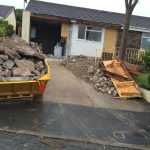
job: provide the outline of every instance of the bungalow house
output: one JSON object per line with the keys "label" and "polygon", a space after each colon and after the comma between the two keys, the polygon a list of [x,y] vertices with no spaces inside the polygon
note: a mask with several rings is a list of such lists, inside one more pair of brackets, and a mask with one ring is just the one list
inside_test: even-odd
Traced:
{"label": "bungalow house", "polygon": [[15,31],[16,29],[16,21],[15,12],[14,14],[15,8],[12,6],[10,6],[0,5],[0,19],[3,19],[9,22],[9,24],[13,25],[14,29]]}
{"label": "bungalow house", "polygon": [[[122,35],[123,25],[125,15],[124,14],[84,8],[71,6],[52,3],[46,2],[41,1],[31,0],[28,4],[25,11],[23,12],[22,33],[22,38],[27,41],[31,41],[36,42],[42,47],[42,51],[46,54],[54,54],[54,48],[57,43],[61,43],[62,49],[63,50],[62,55],[68,56],[69,55],[81,55],[79,54],[90,56],[96,56],[101,57],[103,51],[104,52],[115,53],[116,48],[120,46],[120,40]],[[132,16],[129,35],[128,40],[128,48],[141,49],[150,49],[150,18],[146,17],[136,16]]]}

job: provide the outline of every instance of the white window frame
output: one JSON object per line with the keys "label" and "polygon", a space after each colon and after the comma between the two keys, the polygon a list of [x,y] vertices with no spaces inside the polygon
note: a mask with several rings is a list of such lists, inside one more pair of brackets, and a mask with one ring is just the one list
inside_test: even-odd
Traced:
{"label": "white window frame", "polygon": [[[93,42],[101,42],[102,40],[102,34],[103,30],[100,26],[99,28],[102,30],[92,30],[87,28],[90,27],[97,27],[95,26],[89,26],[83,25],[79,25],[78,30],[78,34],[79,32],[79,27],[81,26],[85,26],[85,28],[84,39],[80,39],[78,36],[78,40],[81,40]],[[90,32],[101,33],[101,37],[100,41],[93,41],[86,39],[87,30],[88,31]]]}
{"label": "white window frame", "polygon": [[[150,34],[150,33],[148,33],[144,32],[143,31],[141,40],[141,44],[140,48],[144,50],[146,50],[142,48],[142,40],[143,38],[150,39]],[[149,36],[144,36],[145,33],[148,34],[149,34]]]}

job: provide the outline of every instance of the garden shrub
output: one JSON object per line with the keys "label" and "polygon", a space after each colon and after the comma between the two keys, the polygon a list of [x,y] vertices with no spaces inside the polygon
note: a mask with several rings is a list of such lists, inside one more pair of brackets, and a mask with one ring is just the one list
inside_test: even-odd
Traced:
{"label": "garden shrub", "polygon": [[0,19],[0,37],[12,36],[14,34],[14,30],[12,25],[8,23],[9,22],[2,19]]}
{"label": "garden shrub", "polygon": [[145,89],[150,90],[150,73],[145,73],[140,76],[135,78],[135,79],[139,86]]}
{"label": "garden shrub", "polygon": [[148,51],[145,51],[145,54],[143,58],[144,62],[145,69],[146,71],[150,71],[150,50],[146,50]]}

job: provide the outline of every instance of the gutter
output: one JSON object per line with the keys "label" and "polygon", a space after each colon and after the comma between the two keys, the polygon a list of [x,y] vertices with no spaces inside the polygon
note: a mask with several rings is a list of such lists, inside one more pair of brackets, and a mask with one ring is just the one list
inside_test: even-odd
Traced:
{"label": "gutter", "polygon": [[[130,26],[129,29],[131,31],[136,31],[143,32],[150,33],[150,29],[146,28],[138,27]],[[124,27],[123,27],[120,29],[124,29]]]}

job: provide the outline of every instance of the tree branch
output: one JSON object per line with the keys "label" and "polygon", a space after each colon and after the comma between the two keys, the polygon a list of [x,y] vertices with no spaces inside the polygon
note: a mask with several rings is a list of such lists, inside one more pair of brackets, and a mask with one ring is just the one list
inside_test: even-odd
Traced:
{"label": "tree branch", "polygon": [[129,4],[128,5],[129,7],[133,5],[132,4],[133,0],[129,0]]}
{"label": "tree branch", "polygon": [[138,0],[135,0],[131,7],[131,10],[132,12],[138,2]]}
{"label": "tree branch", "polygon": [[127,9],[128,6],[128,0],[125,0],[125,5]]}

